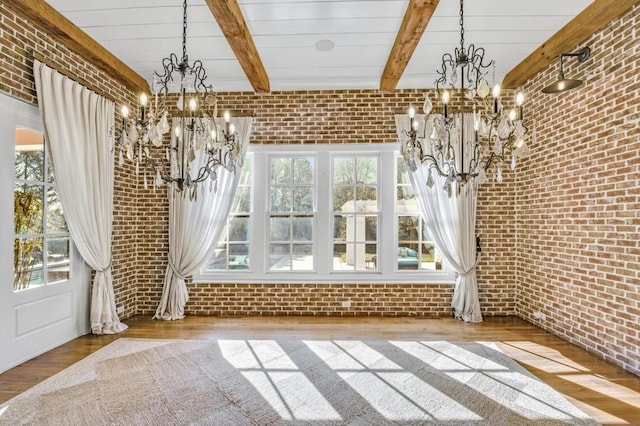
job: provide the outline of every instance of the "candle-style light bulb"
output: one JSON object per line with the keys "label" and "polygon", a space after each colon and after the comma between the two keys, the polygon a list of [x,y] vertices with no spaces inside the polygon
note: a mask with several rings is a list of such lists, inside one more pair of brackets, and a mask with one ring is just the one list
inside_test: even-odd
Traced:
{"label": "candle-style light bulb", "polygon": [[450,99],[450,95],[448,91],[446,90],[444,90],[442,94],[442,101],[444,105],[443,111],[445,119],[446,118],[448,118],[448,103]]}
{"label": "candle-style light bulb", "polygon": [[524,95],[521,93],[523,92],[518,92],[516,96],[516,104],[518,107],[519,111],[519,117],[518,117],[521,121],[523,118],[523,113]]}
{"label": "candle-style light bulb", "polygon": [[235,127],[233,123],[230,123],[229,126],[229,134],[231,134],[231,135],[235,133]]}
{"label": "candle-style light bulb", "polygon": [[192,112],[194,112],[195,111],[197,107],[197,103],[195,99],[196,98],[192,98],[189,102],[189,107]]}
{"label": "candle-style light bulb", "polygon": [[514,121],[515,120],[517,116],[516,111],[515,109],[511,109],[509,112],[508,118],[510,121]]}
{"label": "candle-style light bulb", "polygon": [[127,106],[125,105],[123,105],[121,109],[122,121],[122,125],[123,129],[125,128],[126,124],[126,119],[127,119],[129,114],[129,110]]}
{"label": "candle-style light bulb", "polygon": [[225,111],[223,115],[224,119],[225,122],[229,122],[230,120],[230,113],[227,111]]}
{"label": "candle-style light bulb", "polygon": [[140,97],[140,103],[142,107],[145,107],[147,103],[148,99],[146,94],[144,93],[142,93]]}
{"label": "candle-style light bulb", "polygon": [[497,84],[493,87],[493,91],[494,105],[494,114],[497,114],[498,112],[498,102],[500,94],[500,86],[501,85]]}
{"label": "candle-style light bulb", "polygon": [[409,115],[409,116],[412,120],[415,116],[415,108],[412,106],[410,106],[408,111]]}

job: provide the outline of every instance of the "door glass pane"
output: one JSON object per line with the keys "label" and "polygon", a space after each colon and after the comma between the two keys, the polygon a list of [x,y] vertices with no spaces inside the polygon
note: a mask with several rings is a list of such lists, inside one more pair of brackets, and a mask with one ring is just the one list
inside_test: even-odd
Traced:
{"label": "door glass pane", "polygon": [[42,214],[44,205],[43,194],[43,186],[16,183],[14,193],[14,228],[16,234],[39,234],[43,233],[43,216]]}
{"label": "door glass pane", "polygon": [[64,233],[68,231],[65,219],[63,215],[62,207],[58,195],[56,187],[50,185],[47,190],[47,216],[46,220],[48,233]]}
{"label": "door glass pane", "polygon": [[14,290],[21,290],[34,287],[39,286],[44,284],[43,275],[43,259],[42,255],[43,249],[43,238],[14,238]]}
{"label": "door glass pane", "polygon": [[47,282],[51,283],[69,279],[70,277],[70,241],[69,237],[62,237],[60,238],[49,238],[47,241]]}

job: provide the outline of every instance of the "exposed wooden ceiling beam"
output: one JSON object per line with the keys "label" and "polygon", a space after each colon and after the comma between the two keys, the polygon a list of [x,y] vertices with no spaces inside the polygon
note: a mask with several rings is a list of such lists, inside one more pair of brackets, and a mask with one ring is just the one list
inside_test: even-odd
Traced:
{"label": "exposed wooden ceiling beam", "polygon": [[[556,60],[561,53],[569,53],[593,34],[601,29],[614,19],[620,16],[630,9],[633,5],[640,2],[639,0],[594,0],[591,4],[509,72],[505,77],[502,84],[504,88],[518,88],[539,72],[545,69]],[[595,47],[591,46],[593,52]]]}
{"label": "exposed wooden ceiling beam", "polygon": [[138,91],[149,92],[149,86],[145,79],[122,62],[87,34],[58,12],[43,0],[3,0],[4,4],[21,16],[41,27],[57,41],[61,43],[122,83],[129,88]]}
{"label": "exposed wooden ceiling beam", "polygon": [[251,85],[257,93],[266,93],[270,92],[270,86],[269,79],[240,9],[236,0],[205,0],[209,7],[235,55],[243,69]]}
{"label": "exposed wooden ceiling beam", "polygon": [[410,0],[400,28],[397,35],[382,75],[380,85],[380,90],[387,91],[391,91],[395,89],[425,30],[440,0]]}

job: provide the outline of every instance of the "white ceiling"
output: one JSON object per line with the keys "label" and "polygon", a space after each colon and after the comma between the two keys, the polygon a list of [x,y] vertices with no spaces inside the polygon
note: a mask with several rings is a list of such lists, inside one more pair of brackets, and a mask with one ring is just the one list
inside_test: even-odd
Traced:
{"label": "white ceiling", "polygon": [[[291,90],[379,88],[381,76],[408,4],[408,0],[237,0],[267,72],[272,91]],[[181,57],[182,17],[182,0],[47,0],[49,4],[149,81],[154,70],[160,69],[162,60],[172,52]],[[472,43],[485,48],[487,58],[496,61],[495,76],[497,81],[590,4],[592,0],[467,0],[464,6],[465,45]],[[204,0],[188,0],[187,50],[190,60],[201,59],[215,91],[254,91]],[[397,88],[432,87],[443,53],[450,52],[459,44],[459,2],[455,0],[441,0],[399,83]],[[327,52],[316,50],[315,43],[324,39],[333,41],[336,48]]]}

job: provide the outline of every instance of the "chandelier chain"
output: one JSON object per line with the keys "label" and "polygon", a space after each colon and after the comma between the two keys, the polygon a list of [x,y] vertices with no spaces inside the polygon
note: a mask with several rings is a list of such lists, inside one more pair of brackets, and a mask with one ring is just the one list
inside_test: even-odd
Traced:
{"label": "chandelier chain", "polygon": [[459,13],[460,19],[459,18],[460,30],[460,42],[461,50],[464,51],[464,23],[463,0],[460,0],[460,9]]}
{"label": "chandelier chain", "polygon": [[187,61],[186,41],[187,33],[187,0],[183,0],[183,24],[182,45],[183,56],[182,59],[183,61]]}

